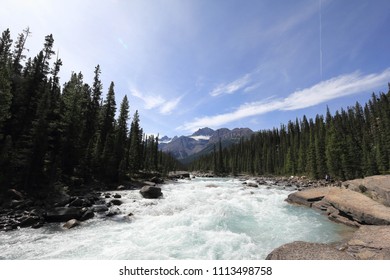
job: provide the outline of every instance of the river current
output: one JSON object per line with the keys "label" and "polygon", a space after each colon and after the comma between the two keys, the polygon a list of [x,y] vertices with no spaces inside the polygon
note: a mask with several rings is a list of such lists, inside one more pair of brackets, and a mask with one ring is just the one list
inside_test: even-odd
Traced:
{"label": "river current", "polygon": [[123,204],[117,207],[120,214],[110,218],[96,217],[84,222],[78,227],[68,230],[62,228],[62,224],[51,224],[38,229],[29,228],[0,233],[0,259],[91,259],[118,259],[156,260],[185,259],[210,259],[214,260],[263,259],[275,248],[285,243],[299,240],[304,241],[328,243],[341,241],[348,230],[345,226],[331,222],[318,212],[308,208],[291,205],[284,201],[291,191],[263,186],[256,188],[246,187],[237,179],[200,178],[191,180],[181,180],[176,183],[162,185],[163,198],[155,200],[143,199],[138,190],[130,191],[114,191],[122,196]]}

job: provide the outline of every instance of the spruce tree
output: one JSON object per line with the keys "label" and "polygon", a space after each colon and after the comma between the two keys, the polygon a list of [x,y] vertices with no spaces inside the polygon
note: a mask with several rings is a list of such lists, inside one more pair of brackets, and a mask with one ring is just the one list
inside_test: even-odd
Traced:
{"label": "spruce tree", "polygon": [[142,129],[140,128],[138,111],[136,111],[133,117],[132,124],[131,122],[130,134],[129,139],[130,137],[129,148],[129,170],[131,174],[135,174],[141,169],[142,151]]}

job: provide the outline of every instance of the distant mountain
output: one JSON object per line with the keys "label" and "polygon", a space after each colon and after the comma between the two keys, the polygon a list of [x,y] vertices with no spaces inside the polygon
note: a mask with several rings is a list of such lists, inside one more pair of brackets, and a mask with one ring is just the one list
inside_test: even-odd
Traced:
{"label": "distant mountain", "polygon": [[165,136],[160,139],[159,146],[160,150],[171,153],[176,158],[184,162],[194,159],[198,156],[209,153],[213,150],[213,145],[219,142],[220,138],[221,140],[223,148],[238,142],[242,137],[246,138],[253,134],[252,130],[248,128],[236,128],[232,130],[225,128],[214,130],[206,127],[200,129],[189,136],[183,136],[171,138]]}
{"label": "distant mountain", "polygon": [[159,138],[159,143],[162,144],[162,143],[166,144],[172,141],[172,138],[167,137],[169,136],[166,136],[162,137],[160,140]]}

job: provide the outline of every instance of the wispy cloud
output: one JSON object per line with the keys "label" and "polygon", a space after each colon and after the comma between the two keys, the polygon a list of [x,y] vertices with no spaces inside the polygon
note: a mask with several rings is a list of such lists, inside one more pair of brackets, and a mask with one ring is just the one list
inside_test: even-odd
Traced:
{"label": "wispy cloud", "polygon": [[157,95],[147,95],[140,92],[139,90],[135,89],[131,89],[131,92],[132,96],[139,98],[144,101],[145,105],[145,109],[152,109],[157,107],[163,104],[165,101],[161,96]]}
{"label": "wispy cloud", "polygon": [[243,88],[248,85],[251,81],[250,76],[250,74],[247,74],[242,77],[232,82],[225,84],[221,84],[214,88],[210,93],[211,96],[217,96],[225,94],[231,94]]}
{"label": "wispy cloud", "polygon": [[167,114],[171,114],[173,110],[177,107],[181,100],[183,96],[181,96],[179,97],[174,99],[166,102],[160,107],[160,113],[167,115]]}
{"label": "wispy cloud", "polygon": [[159,113],[166,115],[171,114],[174,109],[178,106],[183,96],[178,97],[171,100],[167,100],[162,97],[159,95],[147,95],[143,93],[142,93],[137,89],[130,89],[132,96],[139,98],[144,101],[145,105],[145,109],[150,110],[148,109],[159,108]]}
{"label": "wispy cloud", "polygon": [[178,130],[193,131],[199,128],[207,126],[212,127],[219,127],[228,123],[249,117],[264,114],[273,111],[282,110],[280,111],[302,109],[316,105],[337,98],[371,90],[387,83],[390,79],[390,68],[389,68],[380,73],[364,75],[358,72],[339,76],[319,83],[309,88],[301,90],[295,91],[285,98],[279,99],[269,99],[258,102],[247,103],[242,105],[234,111],[228,113],[211,116],[206,116],[187,123],[177,128]]}
{"label": "wispy cloud", "polygon": [[337,98],[371,90],[379,86],[386,84],[390,79],[390,68],[389,68],[380,73],[364,75],[358,72],[354,72],[350,74],[342,75],[319,83],[309,88],[297,91],[293,93],[284,99],[284,104],[281,110],[293,110],[305,108],[312,106]]}

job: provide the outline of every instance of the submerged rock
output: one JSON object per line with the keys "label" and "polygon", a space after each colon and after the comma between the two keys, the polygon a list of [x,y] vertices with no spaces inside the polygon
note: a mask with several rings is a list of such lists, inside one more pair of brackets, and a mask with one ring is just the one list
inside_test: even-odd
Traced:
{"label": "submerged rock", "polygon": [[94,212],[100,212],[98,213],[103,212],[104,212],[108,211],[108,207],[105,205],[94,205],[92,208]]}
{"label": "submerged rock", "polygon": [[114,199],[110,201],[113,205],[119,206],[120,205],[124,203],[120,200],[118,199]]}

